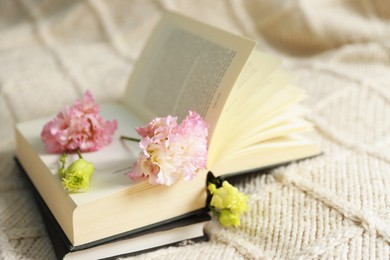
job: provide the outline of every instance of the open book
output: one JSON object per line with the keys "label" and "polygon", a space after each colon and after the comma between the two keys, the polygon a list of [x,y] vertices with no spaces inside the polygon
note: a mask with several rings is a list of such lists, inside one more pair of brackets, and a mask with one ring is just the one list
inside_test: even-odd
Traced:
{"label": "open book", "polygon": [[281,59],[262,52],[256,49],[256,43],[251,40],[236,36],[175,14],[168,14],[155,30],[146,46],[130,80],[123,103],[140,118],[147,121],[156,116],[176,115],[183,119],[189,109],[196,111],[206,119],[210,127],[207,168],[216,176],[250,170],[314,155],[320,152],[318,145],[298,134],[312,130],[312,125],[301,118],[308,111],[297,103],[306,97],[305,91],[290,84],[294,80],[292,75],[279,69]]}
{"label": "open book", "polygon": [[108,120],[117,119],[119,127],[110,145],[98,151],[82,155],[86,160],[94,163],[96,169],[88,192],[69,195],[62,187],[57,175],[59,155],[46,153],[40,137],[41,128],[50,118],[16,124],[17,157],[72,244],[79,245],[182,216],[205,207],[206,195],[206,171],[199,173],[192,182],[180,181],[171,186],[154,186],[142,180],[132,181],[125,175],[136,160],[139,150],[137,143],[119,141],[120,135],[137,137],[134,128],[145,124],[155,117],[171,115],[178,116],[180,121],[191,110],[198,112],[209,124],[209,149],[207,169],[217,176],[250,171],[320,154],[320,148],[302,134],[312,130],[312,125],[303,119],[306,109],[297,103],[305,97],[304,91],[289,84],[294,79],[290,74],[279,69],[280,59],[258,51],[255,42],[174,13],[167,13],[152,33],[133,72],[123,99],[116,103],[102,105],[101,115]]}

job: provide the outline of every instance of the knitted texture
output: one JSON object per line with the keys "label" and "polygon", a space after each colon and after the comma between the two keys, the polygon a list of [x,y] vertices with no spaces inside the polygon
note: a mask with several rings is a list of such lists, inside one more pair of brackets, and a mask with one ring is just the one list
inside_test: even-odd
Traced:
{"label": "knitted texture", "polygon": [[54,259],[54,253],[35,203],[14,161],[15,145],[12,126],[17,122],[56,114],[65,104],[71,104],[89,88],[99,102],[117,99],[123,94],[128,79],[145,41],[164,10],[171,9],[194,17],[232,32],[257,40],[261,49],[282,57],[285,61],[283,66],[297,75],[296,84],[306,89],[310,97],[303,102],[313,111],[308,117],[318,128],[312,138],[320,143],[324,153],[320,156],[273,169],[264,174],[254,174],[233,178],[232,182],[250,196],[250,211],[244,215],[239,229],[223,228],[214,220],[207,224],[206,230],[211,241],[166,248],[138,256],[134,259],[310,259],[314,258],[359,259],[390,259],[390,249],[390,6],[387,0],[333,1],[291,1],[277,0],[243,1],[229,0],[225,1],[123,0],[54,1],[32,0],[1,0],[0,6],[0,259]]}

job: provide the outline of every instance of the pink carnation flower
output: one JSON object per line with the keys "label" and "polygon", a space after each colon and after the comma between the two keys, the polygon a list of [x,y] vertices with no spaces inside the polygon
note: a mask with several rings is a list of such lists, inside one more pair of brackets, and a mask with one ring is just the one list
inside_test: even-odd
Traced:
{"label": "pink carnation flower", "polygon": [[177,123],[177,117],[168,116],[164,118],[156,118],[147,125],[136,129],[138,133],[142,138],[139,144],[142,151],[128,176],[134,179],[142,177],[147,177],[150,183],[157,184],[171,185],[180,178],[187,180],[193,179],[199,169],[203,169],[206,167],[207,155],[207,144],[208,128],[207,124],[197,113],[190,111],[188,115],[179,126]]}
{"label": "pink carnation flower", "polygon": [[117,120],[105,121],[99,114],[99,105],[95,104],[91,92],[87,89],[81,101],[77,100],[73,106],[66,106],[57,116],[43,126],[41,137],[45,145],[47,151],[53,153],[60,153],[66,151],[74,151],[78,149],[82,152],[96,151],[108,144],[111,143],[113,134],[117,128]]}

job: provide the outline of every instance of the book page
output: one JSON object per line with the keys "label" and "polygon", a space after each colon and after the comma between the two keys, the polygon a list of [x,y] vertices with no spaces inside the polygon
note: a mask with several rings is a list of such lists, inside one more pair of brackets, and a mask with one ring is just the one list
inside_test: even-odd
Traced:
{"label": "book page", "polygon": [[[246,136],[246,132],[258,125],[267,118],[262,117],[266,112],[266,106],[270,107],[270,101],[275,105],[285,105],[282,100],[277,98],[275,103],[274,96],[281,92],[292,79],[291,75],[278,69],[280,62],[278,59],[268,57],[256,52],[251,57],[250,67],[245,66],[244,75],[248,67],[250,71],[255,71],[249,79],[244,82],[241,86],[235,88],[228,100],[218,124],[215,130],[215,136],[211,141],[209,148],[208,167],[210,170],[216,162],[221,156],[223,151],[229,148],[231,143],[236,139],[242,136]],[[227,143],[226,140],[232,140]]]}
{"label": "book page", "polygon": [[[226,153],[230,151],[236,151],[243,147],[245,147],[265,140],[264,136],[268,136],[267,139],[269,139],[289,134],[295,132],[300,129],[312,129],[312,124],[303,119],[306,114],[308,113],[308,109],[296,103],[287,109],[283,110],[278,109],[280,112],[275,114],[271,117],[265,115],[264,121],[259,120],[260,122],[246,131],[241,135],[237,136],[234,140],[229,141],[229,146],[222,153]],[[278,133],[281,128],[284,129],[284,134]]]}
{"label": "book page", "polygon": [[255,42],[231,34],[207,25],[173,13],[168,13],[155,29],[140,58],[129,81],[128,88],[123,100],[136,114],[148,121],[156,116],[177,115],[180,120],[186,116],[189,110],[195,111],[205,118],[210,127],[210,138],[217,122],[222,109],[229,94],[255,46]]}
{"label": "book page", "polygon": [[[320,154],[321,152],[318,146],[303,135],[293,134],[292,135],[284,136],[255,144],[234,153],[232,153],[220,160],[213,168],[213,174],[217,176],[229,174],[236,174],[241,172],[250,171],[264,167],[269,167],[275,165],[280,165],[280,164]],[[258,160],[253,160],[254,157]]]}

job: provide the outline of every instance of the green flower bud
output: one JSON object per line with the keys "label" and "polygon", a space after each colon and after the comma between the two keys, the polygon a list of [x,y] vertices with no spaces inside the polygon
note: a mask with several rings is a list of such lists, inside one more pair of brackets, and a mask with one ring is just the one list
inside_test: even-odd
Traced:
{"label": "green flower bud", "polygon": [[229,226],[234,226],[236,227],[240,225],[240,222],[239,215],[233,214],[230,210],[226,209],[225,209],[221,211],[219,216],[218,219],[221,224],[226,227]]}
{"label": "green flower bud", "polygon": [[217,189],[213,192],[213,196],[211,200],[210,205],[218,209],[223,209],[227,208],[238,214],[240,214],[248,210],[248,206],[247,203],[248,197],[242,193],[236,188],[226,181],[224,181],[221,187]]}
{"label": "green flower bud", "polygon": [[240,226],[240,215],[249,209],[247,202],[249,197],[238,191],[239,190],[226,181],[223,181],[222,186],[217,188],[215,184],[211,183],[208,185],[208,189],[212,195],[210,203],[210,207],[213,213],[215,213],[218,219],[223,226]]}
{"label": "green flower bud", "polygon": [[88,189],[89,185],[90,179],[94,171],[94,167],[92,163],[88,162],[82,158],[81,158],[71,164],[65,171],[65,177],[62,178],[62,182],[65,189],[66,189],[70,192],[76,192],[80,190],[84,190]]}
{"label": "green flower bud", "polygon": [[208,189],[212,195],[217,189],[216,186],[214,183],[209,183],[208,188]]}

